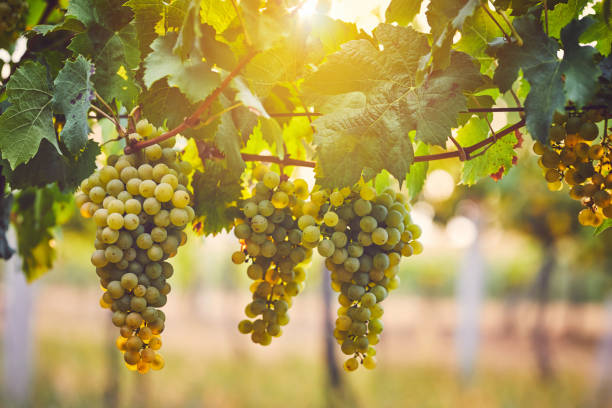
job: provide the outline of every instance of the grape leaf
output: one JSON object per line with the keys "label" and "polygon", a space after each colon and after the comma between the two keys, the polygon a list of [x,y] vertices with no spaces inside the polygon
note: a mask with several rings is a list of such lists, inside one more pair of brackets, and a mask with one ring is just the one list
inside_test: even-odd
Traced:
{"label": "grape leaf", "polygon": [[385,12],[385,22],[388,23],[397,22],[400,26],[405,26],[409,24],[419,12],[421,6],[422,0],[391,0],[391,1]]}
{"label": "grape leaf", "polygon": [[19,254],[23,259],[23,271],[27,280],[31,282],[46,272],[52,265],[56,253],[49,243],[53,238],[52,228],[56,226],[59,222],[66,218],[62,213],[71,212],[73,207],[72,200],[72,193],[62,193],[53,185],[48,187],[38,189],[30,188],[19,192],[15,199],[15,211],[18,215],[14,221],[17,234],[18,250]]}
{"label": "grape leaf", "polygon": [[134,11],[134,18],[140,52],[143,56],[148,54],[151,50],[149,46],[157,36],[155,29],[156,24],[162,19],[162,14],[164,10],[164,4],[157,0],[130,0],[125,3],[125,6],[129,6]]}
{"label": "grape leaf", "polygon": [[482,73],[488,72],[492,68],[494,68],[494,58],[488,55],[486,51],[489,42],[503,35],[500,29],[491,19],[482,8],[478,8],[472,16],[466,19],[461,31],[461,38],[456,44],[455,49],[466,53],[475,58],[480,64]]}
{"label": "grape leaf", "polygon": [[90,27],[96,25],[100,25],[112,31],[119,31],[130,22],[133,16],[131,9],[122,6],[126,0],[70,0],[66,13],[66,17],[74,17],[84,24],[85,27]]}
{"label": "grape leaf", "polygon": [[[410,167],[410,171],[406,175],[406,179],[405,179],[408,195],[411,200],[415,199],[421,191],[424,185],[430,163],[426,161],[415,163]],[[417,156],[427,155],[429,152],[429,147],[422,142],[418,142],[416,147],[415,154]]]}
{"label": "grape leaf", "polygon": [[236,17],[236,12],[232,4],[231,0],[201,0],[200,13],[201,21],[213,27],[217,33],[221,33],[225,31]]}
{"label": "grape leaf", "polygon": [[183,22],[179,30],[175,45],[173,51],[176,54],[180,56],[181,60],[187,59],[190,55],[194,48],[195,43],[199,41],[202,35],[200,27],[200,4],[199,0],[191,0],[188,4]]}
{"label": "grape leaf", "polygon": [[[484,148],[473,152],[472,156],[482,153],[482,154],[470,160],[463,163],[462,176],[462,183],[469,185],[475,184],[480,178],[488,176],[499,171],[500,168],[504,167],[504,175],[512,166],[512,159],[515,155],[514,146],[518,143],[514,131],[498,140],[485,151]],[[490,131],[487,122],[483,119],[473,117],[465,126],[458,130],[457,135],[457,141],[463,146],[473,145],[485,139]]]}
{"label": "grape leaf", "polygon": [[[221,117],[221,121],[215,133],[215,144],[224,155],[227,162],[227,171],[238,175],[242,173],[245,167],[245,164],[241,156],[240,151],[242,144],[241,138],[239,132],[234,123],[231,112],[225,112]],[[224,107],[228,106],[229,102],[225,96],[221,95],[219,100]]]}
{"label": "grape leaf", "polygon": [[513,24],[525,42],[521,47],[515,43],[503,45],[495,51],[499,60],[499,64],[494,76],[494,81],[499,87],[502,92],[508,91],[517,77],[519,69],[523,70],[524,76],[531,85],[531,89],[525,101],[526,123],[528,131],[539,141],[546,142],[553,114],[556,110],[563,111],[565,103],[564,87],[562,79],[561,63],[557,57],[558,46],[557,41],[546,36],[537,17],[532,14],[515,18]]}
{"label": "grape leaf", "polygon": [[[555,5],[554,9],[548,12],[548,32],[550,37],[560,38],[561,33],[561,29],[571,22],[572,20],[577,19],[589,0],[568,0],[567,3],[560,3]],[[542,15],[542,22],[545,23],[545,19]]]}
{"label": "grape leaf", "polygon": [[11,76],[6,88],[6,95],[11,105],[0,117],[0,150],[4,159],[8,161],[13,169],[22,163],[26,163],[36,154],[42,140],[46,139],[59,152],[56,135],[52,119],[52,89],[47,77],[47,70],[40,64],[35,62],[27,61]]}
{"label": "grape leaf", "polygon": [[134,105],[140,91],[134,76],[134,71],[138,66],[140,60],[138,46],[136,38],[136,31],[133,25],[127,25],[115,33],[97,23],[91,23],[94,25],[88,27],[88,31],[76,35],[67,48],[91,59],[95,66],[95,72],[93,76],[93,81],[96,91],[107,101],[118,100],[129,109]]}
{"label": "grape leaf", "polygon": [[388,188],[390,184],[390,174],[385,170],[383,170],[375,176],[374,181],[374,186],[376,190],[377,194],[382,194],[386,188]]}
{"label": "grape leaf", "polygon": [[433,37],[432,51],[433,65],[435,69],[444,69],[448,67],[450,63],[450,54],[453,38],[457,30],[462,28],[466,18],[470,17],[474,12],[481,2],[478,0],[431,0],[426,13],[428,22],[431,28],[431,32]]}
{"label": "grape leaf", "polygon": [[596,42],[596,48],[602,55],[606,56],[610,55],[612,48],[612,29],[610,29],[610,23],[606,20],[602,11],[602,3],[596,3],[593,8],[595,9],[596,13],[594,17],[596,20],[580,37],[580,42],[585,43]]}
{"label": "grape leaf", "polygon": [[236,58],[229,45],[220,41],[217,41],[215,29],[207,24],[203,24],[200,29],[202,33],[199,46],[202,53],[205,57],[206,61],[228,71],[232,71],[235,67],[237,63]]}
{"label": "grape leaf", "polygon": [[59,187],[62,191],[74,191],[79,185],[81,181],[93,173],[96,167],[95,160],[97,155],[100,154],[100,147],[95,141],[89,140],[84,149],[77,158],[60,155],[48,141],[42,141],[38,152],[28,163],[19,165],[12,172],[7,166],[3,166],[3,172],[12,189],[25,189],[29,187],[43,187],[51,183],[57,183]]}
{"label": "grape leaf", "polygon": [[194,189],[194,210],[196,214],[196,219],[194,222],[194,229],[199,232],[205,234],[216,234],[224,230],[230,231],[234,218],[237,214],[236,203],[241,198],[241,185],[240,174],[238,174],[228,171],[223,161],[206,160],[204,164],[204,172],[196,171],[193,176],[192,185]]}
{"label": "grape leaf", "polygon": [[260,0],[241,0],[239,4],[245,31],[248,33],[250,41],[255,48],[264,51],[273,48],[279,42],[289,34],[290,25],[292,21],[285,6],[280,2],[267,2],[265,8],[261,8],[261,4]]}
{"label": "grape leaf", "polygon": [[58,113],[62,113],[65,117],[66,121],[60,134],[60,140],[73,155],[77,155],[87,142],[89,130],[87,119],[88,110],[90,109],[90,102],[93,97],[93,92],[91,80],[91,76],[93,72],[93,66],[82,56],[78,56],[75,61],[68,60],[56,78],[54,82],[55,87],[53,101],[54,110]]}
{"label": "grape leaf", "polygon": [[319,14],[313,16],[312,27],[310,35],[314,38],[318,38],[323,46],[324,50],[328,53],[334,52],[340,50],[340,45],[351,40],[357,39],[359,35],[358,29],[354,23],[350,23],[340,20],[333,19],[325,15]]}
{"label": "grape leaf", "polygon": [[168,128],[173,128],[178,125],[195,110],[195,105],[190,102],[184,94],[177,88],[169,86],[165,78],[156,82],[141,94],[139,103],[142,107],[144,115],[150,122],[156,126],[163,126],[166,119]]}
{"label": "grape leaf", "polygon": [[276,83],[284,81],[291,81],[296,77],[296,73],[298,69],[295,53],[287,44],[284,43],[276,47],[260,53],[253,58],[246,66],[243,71],[242,78],[244,78],[255,95],[262,99],[267,97]]}
{"label": "grape leaf", "polygon": [[590,46],[581,46],[579,43],[579,37],[588,27],[594,23],[593,19],[587,17],[580,20],[574,20],[561,30],[561,38],[564,48],[564,55],[561,64],[561,70],[565,78],[565,90],[567,98],[575,103],[580,107],[589,103],[597,91],[600,71],[594,60],[594,56],[598,54],[596,49]]}
{"label": "grape leaf", "polygon": [[176,33],[168,33],[167,35],[156,39],[151,45],[153,52],[147,56],[144,63],[145,69],[143,80],[146,86],[150,87],[157,81],[167,77],[168,84],[178,88],[192,102],[197,102],[203,99],[213,91],[220,83],[220,78],[218,73],[212,71],[209,63],[203,62],[201,57],[195,53],[187,61],[182,61],[180,57],[173,53],[173,48],[177,39]]}
{"label": "grape leaf", "polygon": [[318,181],[327,187],[349,185],[357,181],[365,167],[369,167],[375,174],[386,168],[396,179],[403,181],[413,158],[413,146],[408,134],[409,130],[416,130],[416,138],[430,144],[444,145],[452,127],[457,126],[457,114],[466,107],[466,99],[462,91],[472,90],[482,84],[482,78],[473,62],[466,54],[452,53],[452,68],[429,74],[420,86],[415,86],[415,75],[420,57],[428,51],[426,38],[412,29],[387,25],[379,25],[374,32],[376,39],[384,46],[383,50],[378,50],[370,41],[356,40],[344,44],[341,51],[331,55],[319,69],[306,79],[303,88],[314,102],[316,110],[327,114],[317,119],[313,124],[316,130],[314,142],[317,146],[318,166],[316,170]]}
{"label": "grape leaf", "polygon": [[237,76],[232,80],[230,86],[237,91],[236,92],[235,99],[240,102],[246,107],[258,116],[262,116],[265,118],[269,118],[269,116],[261,102],[261,100],[256,96],[255,96],[242,79],[241,77]]}

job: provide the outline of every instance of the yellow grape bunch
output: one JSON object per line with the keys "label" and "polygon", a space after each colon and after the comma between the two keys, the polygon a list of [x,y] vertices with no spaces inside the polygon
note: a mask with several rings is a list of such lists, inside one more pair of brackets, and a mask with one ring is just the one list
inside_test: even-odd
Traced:
{"label": "yellow grape bunch", "polygon": [[[145,374],[149,369],[162,369],[164,361],[158,351],[161,346],[161,334],[165,326],[165,315],[160,308],[164,306],[171,288],[167,281],[173,274],[173,266],[165,260],[176,255],[178,248],[186,242],[186,235],[183,229],[194,219],[194,210],[190,206],[191,196],[187,188],[188,175],[193,169],[189,163],[179,159],[173,147],[175,142],[174,137],[159,144],[154,144],[132,154],[108,156],[107,164],[81,183],[80,191],[76,196],[76,203],[85,218],[93,218],[97,229],[91,261],[94,266],[104,292],[100,301],[101,306],[112,311],[112,323],[119,328],[120,335],[116,342],[128,368]],[[133,138],[150,138],[162,133],[162,129],[156,129],[144,119],[136,125],[137,134],[129,135]]]}
{"label": "yellow grape bunch", "polygon": [[240,208],[241,216],[235,220],[234,234],[240,241],[241,249],[232,254],[232,261],[236,264],[248,263],[247,274],[253,282],[251,286],[252,300],[245,308],[245,313],[248,318],[239,322],[238,328],[241,333],[250,334],[252,342],[264,345],[270,344],[273,337],[282,335],[282,327],[289,322],[288,310],[292,304],[292,299],[302,290],[306,276],[303,265],[310,261],[312,250],[302,246],[302,233],[298,227],[297,219],[301,214],[301,208],[308,195],[308,186],[304,180],[298,179],[294,181],[282,180],[278,173],[271,171],[264,165],[258,165],[254,170],[253,175],[256,182],[249,197],[242,201]]}
{"label": "yellow grape bunch", "polygon": [[317,248],[331,274],[331,288],[338,293],[339,308],[334,333],[343,353],[348,356],[343,367],[348,371],[355,371],[361,364],[370,370],[376,367],[376,351],[374,347],[379,341],[383,326],[381,318],[384,312],[381,303],[391,291],[399,286],[399,264],[402,256],[406,257],[423,252],[422,244],[417,240],[421,234],[421,229],[411,221],[409,204],[404,196],[389,189],[380,194],[371,186],[361,184],[354,187],[331,192],[320,190],[312,192],[310,201],[304,204],[298,225],[302,232],[303,245],[308,248]]}
{"label": "yellow grape bunch", "polygon": [[600,138],[597,122],[602,120],[601,116],[595,109],[585,113],[555,114],[553,124],[550,129],[548,146],[536,141],[533,147],[533,151],[540,156],[539,164],[550,189],[555,191],[562,190],[564,181],[570,187],[569,196],[576,200],[580,200],[584,208],[578,213],[578,220],[582,225],[597,227],[607,218],[612,218],[612,134],[608,134],[606,128]]}

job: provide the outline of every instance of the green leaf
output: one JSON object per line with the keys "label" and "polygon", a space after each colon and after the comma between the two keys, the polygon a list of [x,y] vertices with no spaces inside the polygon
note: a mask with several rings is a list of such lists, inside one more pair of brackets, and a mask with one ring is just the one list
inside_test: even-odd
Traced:
{"label": "green leaf", "polygon": [[[469,185],[475,184],[480,178],[488,176],[497,172],[503,167],[504,169],[504,175],[512,166],[512,159],[515,155],[514,147],[518,140],[513,132],[498,140],[485,151],[482,149],[472,153],[473,156],[484,151],[484,153],[470,160],[463,163],[462,176],[462,183]],[[470,146],[483,140],[488,136],[489,130],[487,122],[483,119],[473,117],[465,126],[458,130],[457,135],[457,141],[463,146]]]}
{"label": "green leaf", "polygon": [[[577,19],[589,0],[568,0],[567,3],[560,3],[555,5],[553,10],[549,10],[548,15],[548,32],[550,37],[560,38],[561,33],[561,29],[571,22],[572,20]],[[541,20],[545,25],[545,19],[542,14]]]}
{"label": "green leaf", "polygon": [[[415,199],[421,191],[424,185],[430,163],[426,161],[422,162],[414,163],[410,168],[405,180],[408,195],[411,200]],[[420,156],[429,154],[429,147],[422,142],[418,142],[416,147],[415,156]]]}
{"label": "green leaf", "polygon": [[197,218],[194,222],[194,229],[205,234],[216,234],[224,230],[230,231],[234,218],[237,214],[235,205],[241,196],[241,184],[240,175],[229,171],[224,165],[224,161],[205,160],[204,165],[204,172],[196,171],[193,176],[192,185],[194,189],[194,209]]}
{"label": "green leaf", "polygon": [[240,102],[246,107],[253,112],[258,116],[262,116],[265,118],[270,118],[259,98],[255,96],[242,79],[242,78],[238,76],[232,80],[230,86],[237,91],[236,92],[235,99]]}
{"label": "green leaf", "polygon": [[238,3],[241,12],[244,29],[248,34],[253,45],[257,49],[264,51],[275,47],[277,43],[288,36],[291,25],[292,19],[286,7],[280,2],[267,2],[265,8],[262,8],[260,0],[242,0]]}
{"label": "green leaf", "polygon": [[[227,162],[228,171],[235,175],[239,175],[244,171],[245,165],[240,152],[242,145],[240,134],[234,123],[231,112],[226,112],[221,117],[221,122],[219,125],[215,134],[215,144],[224,155]],[[225,108],[229,105],[229,101],[223,95],[219,99],[222,104]]]}
{"label": "green leaf", "polygon": [[605,231],[606,230],[612,227],[612,219],[605,219],[601,225],[599,227],[595,228],[594,234],[595,236],[599,235]]}
{"label": "green leaf", "polygon": [[119,100],[129,111],[135,103],[140,91],[135,79],[134,74],[139,62],[139,52],[134,25],[127,25],[117,32],[112,31],[95,24],[91,27],[88,27],[88,31],[76,35],[68,47],[72,51],[91,59],[95,67],[95,72],[93,76],[93,81],[96,91],[107,101]]}
{"label": "green leaf", "polygon": [[139,102],[142,107],[144,115],[150,122],[156,126],[162,126],[167,119],[167,128],[173,128],[178,125],[195,110],[195,105],[190,102],[184,94],[177,88],[169,86],[165,78],[156,82],[141,94]]}
{"label": "green leaf", "polygon": [[187,59],[193,51],[195,43],[199,41],[202,35],[200,27],[201,26],[200,19],[200,0],[191,0],[188,5],[184,20],[179,30],[175,45],[173,51],[176,54],[183,60]]}
{"label": "green leaf", "polygon": [[450,54],[453,38],[457,30],[461,29],[466,19],[472,15],[480,4],[480,0],[431,0],[426,14],[433,38],[432,53],[434,69],[444,69],[448,67],[450,63]]}
{"label": "green leaf", "polygon": [[580,42],[585,43],[596,42],[596,48],[602,55],[606,56],[610,55],[612,48],[612,31],[608,22],[605,18],[602,11],[602,3],[597,3],[593,6],[597,14],[593,17],[597,20],[580,36]]}
{"label": "green leaf", "polygon": [[275,154],[282,159],[284,157],[283,138],[283,130],[275,119],[262,117],[260,119],[261,130],[263,138],[270,146],[275,146],[276,150]]}
{"label": "green leaf", "polygon": [[273,87],[279,82],[288,81],[292,81],[296,75],[297,65],[295,54],[285,43],[276,47],[260,53],[253,58],[244,68],[242,76],[247,82],[254,94],[263,99],[269,95]]}
{"label": "green leaf", "polygon": [[561,37],[564,47],[564,55],[561,64],[561,70],[565,78],[565,90],[567,98],[575,103],[580,107],[589,104],[597,91],[598,85],[598,78],[601,73],[593,58],[597,53],[596,49],[590,46],[583,46],[579,44],[579,37],[588,27],[594,23],[593,19],[587,17],[580,20],[574,20],[561,31]]}
{"label": "green leaf", "polygon": [[19,192],[15,199],[15,212],[19,215],[15,218],[14,223],[16,229],[19,255],[23,258],[23,271],[28,281],[32,281],[39,277],[51,268],[55,257],[55,252],[50,243],[54,236],[52,230],[59,222],[66,219],[64,214],[73,210],[72,193],[62,194],[55,185],[39,189],[30,188]]}
{"label": "green leaf", "polygon": [[232,71],[235,67],[237,63],[236,58],[231,48],[227,44],[217,40],[214,28],[208,25],[204,24],[200,29],[202,32],[199,46],[202,53],[205,57],[206,61],[228,71]]}
{"label": "green leaf", "polygon": [[57,183],[61,191],[67,191],[72,192],[78,187],[81,181],[93,173],[96,168],[95,161],[97,155],[100,154],[100,147],[95,141],[89,140],[84,149],[76,159],[69,157],[60,155],[50,143],[43,141],[40,146],[38,153],[28,163],[19,165],[12,171],[3,165],[3,172],[12,189],[26,189],[30,187],[43,187],[52,183]]}
{"label": "green leaf", "polygon": [[558,46],[557,41],[546,36],[538,19],[533,14],[515,18],[513,23],[516,29],[524,40],[523,47],[513,43],[504,45],[497,50],[499,64],[494,76],[494,81],[503,93],[509,90],[517,76],[519,69],[523,70],[524,76],[530,84],[531,89],[525,101],[526,123],[528,131],[539,141],[546,142],[553,114],[556,110],[563,111],[565,103],[564,86],[562,79],[561,63],[557,57]]}
{"label": "green leaf", "polygon": [[168,84],[178,88],[191,102],[195,103],[202,100],[214,90],[220,83],[220,78],[218,73],[212,71],[209,63],[203,62],[199,56],[193,54],[190,59],[183,61],[180,57],[173,53],[173,48],[177,39],[176,33],[170,33],[165,36],[157,38],[151,45],[153,52],[147,56],[144,63],[145,70],[143,79],[146,86],[150,88],[156,81],[167,77]]}
{"label": "green leaf", "polygon": [[53,96],[51,86],[48,79],[46,69],[39,63],[27,61],[11,76],[6,89],[7,98],[11,105],[0,117],[0,150],[4,159],[8,161],[13,169],[22,163],[27,163],[37,152],[42,140],[46,139],[59,152],[56,135],[52,119],[52,100]]}
{"label": "green leaf", "polygon": [[118,31],[130,22],[133,16],[132,11],[128,8],[123,6],[126,0],[70,0],[66,13],[66,17],[73,17],[83,23],[85,27],[91,27],[97,25],[102,26],[112,31]]}
{"label": "green leaf", "polygon": [[481,7],[476,10],[474,14],[466,20],[461,31],[461,38],[455,46],[456,50],[464,52],[475,58],[480,64],[482,73],[488,72],[492,68],[494,68],[494,59],[486,53],[488,43],[503,35],[500,29],[491,19]]}
{"label": "green leaf", "polygon": [[90,100],[94,98],[91,80],[91,76],[93,72],[93,67],[84,57],[80,56],[74,61],[68,60],[54,81],[55,91],[53,101],[56,112],[61,113],[65,116],[66,122],[60,134],[60,139],[72,155],[77,155],[87,142],[89,128],[87,120],[87,116],[90,105]]}
{"label": "green leaf", "polygon": [[125,6],[129,6],[134,11],[134,18],[140,52],[143,56],[148,54],[151,50],[149,46],[157,36],[155,31],[155,27],[162,18],[162,14],[164,10],[164,4],[157,0],[130,0],[125,3]]}
{"label": "green leaf", "polygon": [[350,23],[340,20],[333,19],[325,15],[317,14],[313,16],[312,25],[312,29],[310,35],[314,38],[318,38],[321,42],[326,52],[329,53],[340,50],[342,44],[359,37],[359,31],[354,23]]}
{"label": "green leaf", "polygon": [[310,99],[314,101],[315,109],[326,114],[313,122],[316,130],[314,141],[317,146],[318,166],[316,170],[318,181],[326,187],[338,187],[352,184],[358,180],[364,168],[369,167],[375,174],[386,168],[396,179],[403,181],[413,160],[413,148],[408,132],[416,129],[416,138],[430,144],[438,144],[444,146],[452,128],[457,126],[457,115],[467,107],[464,92],[471,92],[482,84],[482,77],[470,57],[461,53],[452,53],[452,67],[429,74],[419,87],[415,85],[415,77],[419,60],[428,50],[426,38],[412,29],[381,24],[374,32],[376,38],[383,46],[382,50],[377,49],[371,42],[363,40],[351,41],[343,45],[341,51],[331,55],[319,69],[306,79],[303,87]]}
{"label": "green leaf", "polygon": [[385,170],[383,170],[375,176],[374,183],[375,188],[377,192],[377,194],[381,194],[385,189],[389,187],[390,183],[390,174]]}
{"label": "green leaf", "polygon": [[397,22],[400,26],[405,26],[411,23],[414,18],[419,12],[421,6],[422,0],[392,0],[385,12],[385,22],[388,23]]}
{"label": "green leaf", "polygon": [[236,12],[232,4],[231,0],[201,0],[200,11],[201,21],[213,27],[217,33],[221,33],[225,31],[236,17]]}

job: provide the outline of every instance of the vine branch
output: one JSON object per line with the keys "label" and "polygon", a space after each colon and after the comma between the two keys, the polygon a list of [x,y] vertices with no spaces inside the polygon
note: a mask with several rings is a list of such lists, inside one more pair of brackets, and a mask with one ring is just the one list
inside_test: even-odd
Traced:
{"label": "vine branch", "polygon": [[[470,160],[481,154],[473,155],[470,154],[481,148],[492,145],[504,136],[517,130],[525,125],[525,120],[521,119],[520,121],[484,140],[468,147],[462,147],[458,150],[436,154],[416,156],[414,158],[414,162],[424,162],[447,159],[456,157],[461,158],[461,150],[465,156],[465,161]],[[315,168],[316,163],[312,161],[299,160],[290,158],[287,154],[283,159],[276,156],[242,153],[241,156],[244,161],[253,161],[275,163],[284,166],[294,166],[310,168]],[[212,158],[222,159],[225,156],[216,147],[208,142],[202,141],[197,141],[201,159]]]}
{"label": "vine branch", "polygon": [[128,146],[123,150],[127,155],[143,148],[163,141],[172,137],[189,128],[197,126],[200,121],[200,117],[205,111],[209,109],[212,104],[225,88],[229,85],[231,81],[258,52],[258,51],[253,50],[248,53],[228,75],[222,82],[199,106],[194,112],[175,128],[155,138],[134,143]]}
{"label": "vine branch", "polygon": [[491,19],[497,26],[499,28],[507,42],[509,43],[511,42],[511,38],[509,34],[505,31],[501,25],[493,15],[490,11],[488,7],[485,2],[481,3],[481,5],[483,9]]}

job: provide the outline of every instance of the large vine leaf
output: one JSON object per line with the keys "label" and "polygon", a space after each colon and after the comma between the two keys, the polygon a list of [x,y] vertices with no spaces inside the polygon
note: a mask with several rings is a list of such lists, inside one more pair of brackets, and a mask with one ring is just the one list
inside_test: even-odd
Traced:
{"label": "large vine leaf", "polygon": [[[514,147],[517,143],[517,139],[513,131],[498,140],[485,151],[481,149],[471,154],[474,155],[484,152],[484,153],[468,161],[464,161],[462,172],[462,183],[469,185],[473,185],[481,178],[496,173],[503,167],[504,174],[513,166],[512,159],[515,156]],[[457,141],[464,146],[472,145],[485,139],[490,131],[487,122],[483,119],[473,117],[465,126],[458,130],[457,135]]]}
{"label": "large vine leaf", "polygon": [[192,185],[194,189],[194,209],[197,218],[194,222],[194,229],[199,232],[205,234],[216,234],[220,232],[224,229],[228,231],[230,230],[237,211],[235,205],[241,196],[241,187],[240,174],[229,172],[222,161],[205,160],[203,172],[197,170],[193,176]]}
{"label": "large vine leaf", "polygon": [[3,173],[12,189],[25,189],[29,187],[42,187],[55,182],[62,191],[74,191],[79,185],[81,181],[93,173],[96,168],[95,159],[100,153],[100,147],[95,141],[89,140],[83,150],[77,158],[60,155],[50,143],[45,140],[41,143],[38,153],[26,164],[21,164],[11,171],[3,165]]}
{"label": "large vine leaf", "polygon": [[191,103],[183,93],[178,88],[170,86],[165,78],[156,82],[141,94],[139,102],[142,107],[144,115],[152,123],[156,126],[163,126],[166,119],[168,128],[173,128],[178,125],[195,110],[195,105]]}
{"label": "large vine leaf", "polygon": [[65,123],[60,134],[60,140],[73,155],[77,155],[87,142],[89,130],[87,119],[87,114],[90,107],[90,101],[94,98],[91,80],[91,76],[93,72],[93,66],[83,57],[79,55],[75,61],[67,61],[64,67],[59,73],[54,82],[55,87],[53,100],[54,108],[57,113],[62,113],[65,117]]}
{"label": "large vine leaf", "polygon": [[176,33],[168,33],[167,35],[156,39],[151,45],[153,52],[147,56],[144,63],[145,69],[143,80],[146,86],[150,87],[159,80],[167,78],[168,84],[178,88],[192,102],[197,102],[203,99],[213,91],[220,84],[220,78],[219,74],[211,70],[212,66],[208,63],[203,61],[201,57],[195,53],[188,59],[183,61],[180,56],[176,55],[173,51],[177,38]]}
{"label": "large vine leaf", "polygon": [[598,79],[600,71],[594,60],[597,50],[590,46],[582,46],[579,42],[579,37],[588,27],[594,23],[592,19],[587,17],[580,20],[574,20],[561,30],[561,37],[564,47],[564,54],[561,69],[565,78],[565,89],[567,98],[575,103],[579,106],[583,106],[590,102],[597,91],[598,87]]}
{"label": "large vine leaf", "polygon": [[385,12],[385,23],[391,23],[396,22],[400,25],[405,26],[409,24],[419,12],[421,6],[422,0],[392,0],[387,8]]}
{"label": "large vine leaf", "polygon": [[367,40],[351,41],[343,45],[341,51],[332,55],[304,82],[304,89],[315,103],[317,111],[328,113],[314,122],[318,161],[317,174],[319,182],[326,186],[348,185],[357,181],[366,167],[370,168],[375,174],[386,168],[397,180],[403,180],[413,160],[413,147],[407,132],[416,129],[416,138],[429,144],[436,144],[444,146],[452,128],[457,126],[457,114],[466,108],[466,99],[463,92],[475,89],[482,84],[482,77],[470,57],[461,53],[452,53],[452,68],[434,72],[427,76],[420,86],[416,86],[415,77],[420,58],[429,50],[425,36],[409,28],[381,25],[373,33],[384,49],[380,50]]}
{"label": "large vine leaf", "polygon": [[[67,14],[77,17],[86,25],[87,31],[77,34],[71,42],[68,48],[74,52],[90,58],[96,67],[93,80],[96,91],[107,101],[118,100],[129,109],[134,106],[140,90],[135,79],[135,69],[139,66],[140,56],[135,25],[127,24],[131,19],[133,14],[130,8],[121,6],[122,1],[114,0],[109,3],[98,0],[73,0],[70,4]],[[117,10],[113,12],[106,10],[114,4]]]}
{"label": "large vine leaf", "polygon": [[46,69],[39,63],[28,61],[23,64],[11,77],[7,85],[6,94],[11,105],[0,117],[0,150],[4,159],[8,161],[13,169],[22,163],[26,163],[36,154],[42,140],[46,139],[59,152],[56,135],[52,119],[52,89],[48,79]]}
{"label": "large vine leaf", "polygon": [[524,76],[530,84],[531,89],[525,101],[526,123],[528,131],[538,140],[546,142],[553,114],[557,110],[563,110],[565,102],[564,87],[562,76],[561,63],[557,57],[557,52],[559,48],[557,41],[546,36],[537,17],[532,14],[515,18],[513,24],[523,39],[524,43],[521,47],[515,43],[505,44],[498,48],[496,54],[499,60],[499,64],[494,76],[494,81],[499,87],[502,92],[508,91],[517,77],[519,69],[522,69]]}
{"label": "large vine leaf", "polygon": [[162,14],[164,11],[164,4],[157,0],[130,0],[125,3],[125,6],[129,6],[134,11],[134,21],[141,55],[147,55],[151,50],[149,46],[157,36],[155,29],[156,24],[162,19]]}

